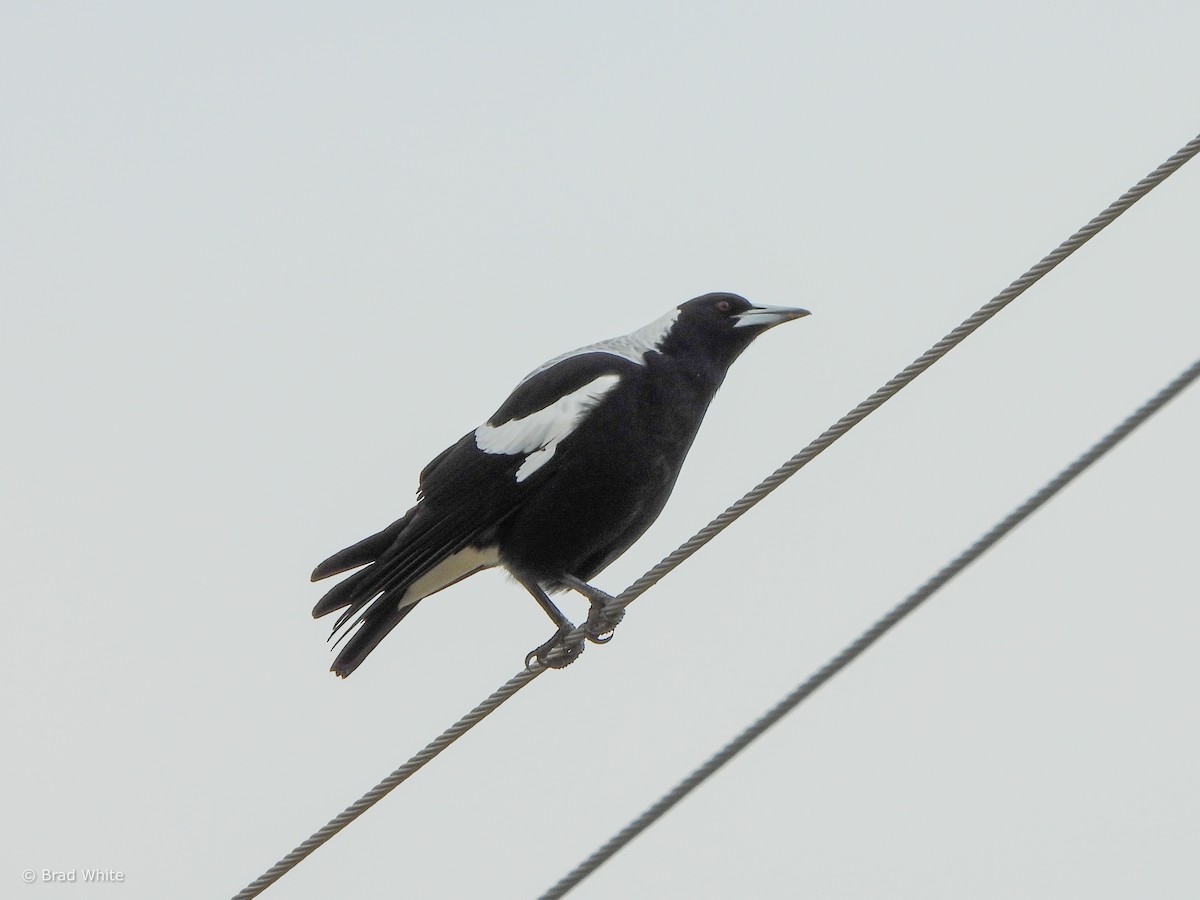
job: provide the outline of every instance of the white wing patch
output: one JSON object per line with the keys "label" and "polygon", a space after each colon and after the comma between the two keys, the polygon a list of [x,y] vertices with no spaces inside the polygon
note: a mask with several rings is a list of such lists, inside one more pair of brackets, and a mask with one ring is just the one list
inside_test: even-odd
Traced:
{"label": "white wing patch", "polygon": [[593,407],[620,382],[620,375],[609,374],[600,376],[550,405],[527,416],[513,419],[498,425],[484,424],[475,430],[475,441],[479,449],[489,454],[528,454],[516,474],[516,482],[523,482],[553,457],[559,443],[574,431],[584,413]]}
{"label": "white wing patch", "polygon": [[567,359],[590,353],[603,353],[619,357],[643,366],[645,354],[658,349],[680,314],[679,307],[673,309],[658,319],[628,334],[594,343],[560,355],[544,363],[524,378],[522,383],[537,374]]}

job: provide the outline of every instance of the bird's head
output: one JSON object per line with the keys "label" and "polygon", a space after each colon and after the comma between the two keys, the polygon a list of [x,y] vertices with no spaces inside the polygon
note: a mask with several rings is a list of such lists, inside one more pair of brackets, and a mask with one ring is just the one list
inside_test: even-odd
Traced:
{"label": "bird's head", "polygon": [[809,315],[806,309],[756,305],[736,294],[719,292],[703,295],[681,305],[662,346],[663,353],[678,353],[699,354],[727,368],[756,337],[776,325]]}

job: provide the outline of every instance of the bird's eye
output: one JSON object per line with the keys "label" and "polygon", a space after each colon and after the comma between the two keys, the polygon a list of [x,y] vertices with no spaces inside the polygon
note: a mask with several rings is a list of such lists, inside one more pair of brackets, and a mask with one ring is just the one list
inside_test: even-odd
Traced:
{"label": "bird's eye", "polygon": [[722,313],[727,313],[731,310],[732,306],[731,302],[726,299],[717,300],[716,309]]}

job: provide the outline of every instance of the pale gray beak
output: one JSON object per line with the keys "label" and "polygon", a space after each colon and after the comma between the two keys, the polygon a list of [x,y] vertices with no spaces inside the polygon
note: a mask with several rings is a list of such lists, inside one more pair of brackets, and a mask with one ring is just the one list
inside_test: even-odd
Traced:
{"label": "pale gray beak", "polygon": [[768,306],[752,306],[751,308],[735,316],[736,320],[733,327],[751,327],[768,328],[781,323],[810,315],[809,311],[804,309]]}

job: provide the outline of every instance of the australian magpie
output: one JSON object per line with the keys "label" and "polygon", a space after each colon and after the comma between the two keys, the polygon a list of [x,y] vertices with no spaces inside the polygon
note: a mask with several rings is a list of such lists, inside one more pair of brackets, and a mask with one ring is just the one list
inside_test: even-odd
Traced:
{"label": "australian magpie", "polygon": [[[436,457],[421,473],[416,505],[394,524],[324,560],[312,573],[312,581],[359,569],[327,592],[312,610],[315,618],[343,609],[333,629],[347,639],[331,669],[347,677],[419,601],[483,569],[502,565],[539,603],[559,628],[556,635],[526,657],[550,665],[547,655],[573,627],[547,594],[572,588],[587,597],[591,606],[586,633],[598,643],[617,624],[602,614],[607,595],[586,583],[626,550],[646,531],[663,509],[707,409],[732,363],[758,335],[775,325],[807,315],[807,310],[753,305],[734,293],[712,293],[690,300],[639,330],[562,354],[530,372],[491,418]],[[566,665],[581,651],[581,644],[555,665]]]}

